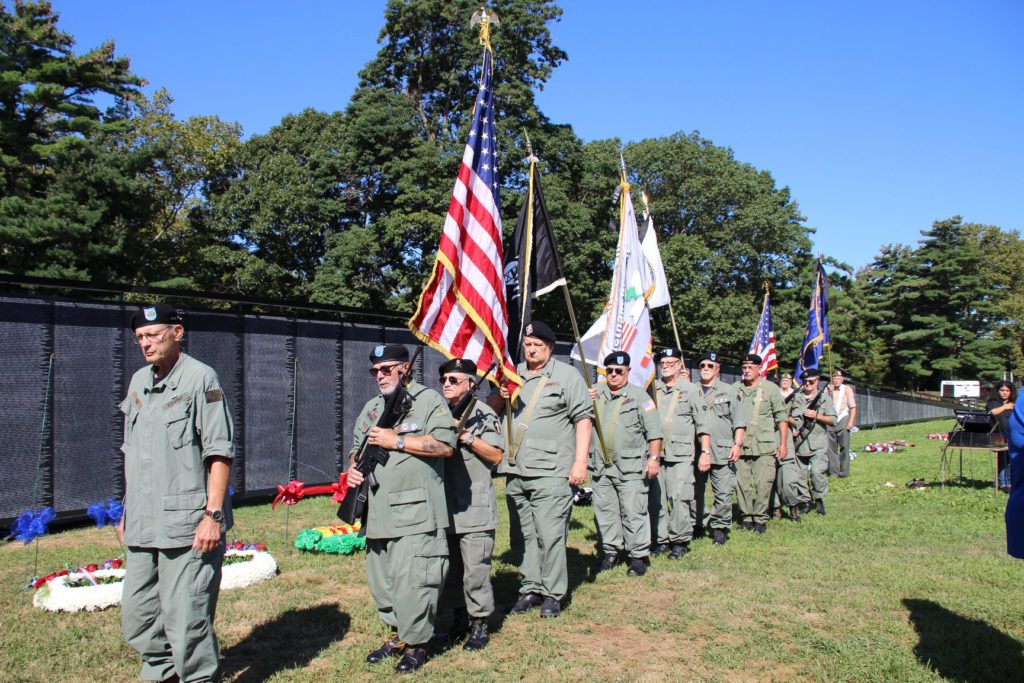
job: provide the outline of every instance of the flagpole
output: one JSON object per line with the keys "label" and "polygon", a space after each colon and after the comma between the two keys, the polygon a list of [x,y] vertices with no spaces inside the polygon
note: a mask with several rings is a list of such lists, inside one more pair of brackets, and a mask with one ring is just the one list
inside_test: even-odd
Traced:
{"label": "flagpole", "polygon": [[[593,386],[590,376],[578,326],[567,284],[563,284],[562,287],[577,347],[583,367],[583,375],[589,391]],[[610,462],[604,438],[600,416],[596,401],[592,401],[595,408],[594,419],[595,417],[595,430],[597,434],[604,462]]]}

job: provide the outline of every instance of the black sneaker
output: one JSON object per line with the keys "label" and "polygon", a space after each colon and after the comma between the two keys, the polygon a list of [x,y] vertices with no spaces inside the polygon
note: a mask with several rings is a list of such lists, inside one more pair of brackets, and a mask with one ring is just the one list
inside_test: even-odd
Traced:
{"label": "black sneaker", "polygon": [[669,559],[679,559],[685,556],[689,551],[689,543],[678,543],[676,544],[672,544]]}
{"label": "black sneaker", "polygon": [[390,657],[403,655],[407,647],[405,643],[399,639],[397,633],[393,632],[391,638],[380,647],[367,655],[366,659],[367,663],[376,664]]}
{"label": "black sneaker", "polygon": [[766,533],[766,524],[762,523],[755,523],[753,529],[754,533],[759,534],[757,535],[762,535]]}
{"label": "black sneaker", "polygon": [[790,510],[790,517],[791,521],[797,522],[801,521],[801,514],[798,506],[791,506],[789,510]]}
{"label": "black sneaker", "polygon": [[486,618],[479,618],[475,617],[470,620],[469,636],[463,646],[463,649],[469,651],[475,651],[485,648],[489,641],[489,637],[488,626]]}
{"label": "black sneaker", "polygon": [[618,557],[617,553],[606,553],[603,558],[599,566],[597,571],[600,572],[606,571],[614,568],[618,563]]}
{"label": "black sneaker", "polygon": [[527,593],[518,600],[512,608],[511,612],[517,614],[524,613],[535,607],[541,606],[544,602],[544,598],[535,593]]}
{"label": "black sneaker", "polygon": [[816,500],[815,507],[817,514],[824,516],[826,512],[823,500]]}
{"label": "black sneaker", "polygon": [[642,558],[632,558],[627,572],[627,576],[645,576],[647,569],[646,561]]}
{"label": "black sneaker", "polygon": [[728,541],[728,537],[727,533],[725,529],[717,528],[712,530],[713,534],[712,533],[713,538],[712,543],[713,545],[720,546],[724,545]]}
{"label": "black sneaker", "polygon": [[559,601],[549,596],[544,596],[540,611],[542,618],[554,618],[560,616],[561,607]]}
{"label": "black sneaker", "polygon": [[754,530],[755,526],[754,522],[751,520],[743,520],[741,523],[741,527],[745,530],[751,531]]}
{"label": "black sneaker", "polygon": [[427,652],[425,647],[418,647],[408,646],[402,657],[396,666],[396,672],[401,673],[411,673],[416,671],[422,667],[426,662],[427,658]]}
{"label": "black sneaker", "polygon": [[654,557],[658,557],[667,553],[671,550],[668,544],[660,544],[660,543],[652,546],[650,551],[650,555]]}

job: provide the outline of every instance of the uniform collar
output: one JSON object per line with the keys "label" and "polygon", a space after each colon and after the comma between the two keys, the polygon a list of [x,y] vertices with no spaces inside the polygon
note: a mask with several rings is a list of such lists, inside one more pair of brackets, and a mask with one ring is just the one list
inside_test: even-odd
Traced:
{"label": "uniform collar", "polygon": [[157,382],[154,382],[154,378],[156,366],[150,366],[149,380],[151,389],[160,384],[164,384],[173,390],[176,390],[180,381],[187,354],[184,352],[180,352],[177,361],[169,373],[163,378]]}
{"label": "uniform collar", "polygon": [[531,374],[526,362],[524,360],[520,365],[520,376],[527,380],[541,376],[550,377],[554,366],[555,357],[552,355],[538,373],[534,374]]}

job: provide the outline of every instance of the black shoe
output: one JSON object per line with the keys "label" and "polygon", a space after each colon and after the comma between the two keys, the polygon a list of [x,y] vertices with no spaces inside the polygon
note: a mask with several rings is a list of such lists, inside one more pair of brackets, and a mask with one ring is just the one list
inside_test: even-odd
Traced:
{"label": "black shoe", "polygon": [[805,513],[809,513],[813,508],[812,504],[809,502],[803,502],[799,504],[799,508],[800,512]]}
{"label": "black shoe", "polygon": [[754,530],[755,526],[754,522],[751,520],[745,520],[741,522],[741,527],[745,530],[751,531]]}
{"label": "black shoe", "polygon": [[801,514],[798,506],[790,506],[790,517],[791,521],[797,522],[801,521]]}
{"label": "black shoe", "polygon": [[645,576],[647,569],[646,561],[642,558],[632,558],[627,572],[627,576]]}
{"label": "black shoe", "polygon": [[474,651],[482,649],[488,644],[489,640],[488,624],[486,618],[479,618],[475,617],[471,619],[469,630],[469,636],[463,646],[463,650]]}
{"label": "black shoe", "polygon": [[658,557],[667,553],[671,550],[668,544],[656,544],[651,547],[650,555],[654,557]]}
{"label": "black shoe", "polygon": [[757,535],[762,535],[766,533],[766,524],[762,523],[755,523],[753,529],[754,533],[759,534]]}
{"label": "black shoe", "polygon": [[390,657],[403,655],[407,649],[406,644],[398,638],[397,633],[393,633],[391,639],[387,641],[380,647],[367,655],[366,659],[367,663],[376,664]]}
{"label": "black shoe", "polygon": [[601,572],[609,570],[618,565],[618,557],[617,553],[605,553],[605,554],[599,566],[597,571]]}
{"label": "black shoe", "polygon": [[678,543],[676,544],[672,544],[669,559],[679,559],[685,556],[689,551],[689,543]]}
{"label": "black shoe", "polygon": [[720,528],[716,528],[712,530],[713,534],[713,545],[720,546],[724,545],[728,541],[728,536],[726,530]]}
{"label": "black shoe", "polygon": [[396,666],[395,670],[399,673],[409,673],[414,672],[421,668],[427,661],[427,652],[425,647],[417,647],[409,646]]}
{"label": "black shoe", "polygon": [[783,515],[781,508],[774,508],[770,513],[771,519],[777,520],[781,520]]}
{"label": "black shoe", "polygon": [[559,601],[551,597],[545,596],[543,599],[540,612],[542,618],[554,618],[559,616],[561,609]]}
{"label": "black shoe", "polygon": [[817,514],[824,516],[826,512],[823,500],[816,500],[815,507]]}
{"label": "black shoe", "polygon": [[518,600],[512,608],[511,612],[517,614],[524,613],[535,607],[541,606],[544,600],[541,596],[535,593],[527,593]]}

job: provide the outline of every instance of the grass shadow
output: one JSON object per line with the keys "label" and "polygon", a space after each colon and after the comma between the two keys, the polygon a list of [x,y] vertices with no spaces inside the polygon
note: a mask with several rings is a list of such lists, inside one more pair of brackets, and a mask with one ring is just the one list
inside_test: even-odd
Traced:
{"label": "grass shadow", "polygon": [[273,620],[256,626],[243,640],[225,650],[222,671],[223,679],[228,680],[235,676],[236,683],[253,683],[266,680],[277,672],[302,666],[309,663],[331,644],[344,638],[351,626],[351,618],[347,613],[340,611],[337,603],[327,603],[283,613]]}
{"label": "grass shadow", "polygon": [[1018,679],[1024,668],[1024,650],[1021,643],[983,621],[965,617],[955,613],[930,600],[904,599],[903,603],[920,639],[913,652],[923,665],[933,670],[945,679],[962,683],[1003,682]]}

